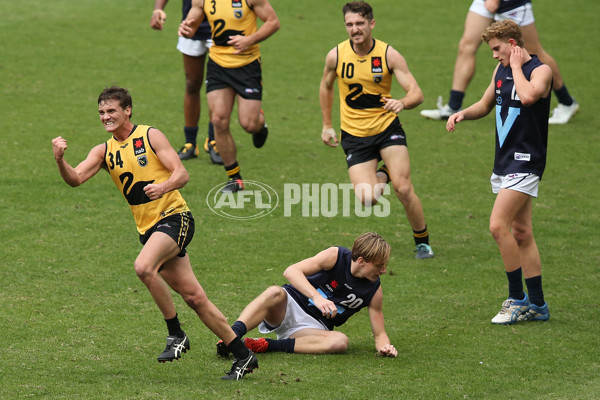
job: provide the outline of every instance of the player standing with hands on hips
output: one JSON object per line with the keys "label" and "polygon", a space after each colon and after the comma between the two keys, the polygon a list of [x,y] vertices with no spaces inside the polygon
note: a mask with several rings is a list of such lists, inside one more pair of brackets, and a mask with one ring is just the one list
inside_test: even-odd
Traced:
{"label": "player standing with hands on hips", "polygon": [[[461,121],[482,118],[495,108],[496,118],[496,145],[494,166],[491,178],[492,190],[497,196],[490,217],[490,230],[499,248],[508,280],[509,297],[503,303],[500,311],[491,321],[496,324],[512,324],[519,321],[548,320],[550,315],[543,295],[540,254],[532,232],[532,198],[537,197],[538,187],[545,168],[548,136],[548,121],[552,83],[552,70],[534,55],[530,55],[524,48],[523,35],[518,25],[511,20],[501,20],[490,25],[482,34],[482,38],[489,46],[498,62],[489,86],[480,100],[466,109],[451,115],[447,122],[447,131],[452,132]],[[523,290],[523,275],[529,296]]]}
{"label": "player standing with hands on hips", "polygon": [[[416,80],[410,71],[403,56],[389,45],[372,37],[375,22],[371,6],[365,2],[359,1],[345,4],[342,10],[349,39],[341,43],[330,51],[327,56],[319,94],[323,123],[321,138],[324,144],[333,147],[339,145],[332,124],[333,86],[337,78],[340,99],[341,127],[341,144],[346,156],[349,176],[357,198],[366,206],[373,206],[382,194],[386,184],[391,181],[396,194],[403,206],[413,231],[416,259],[432,258],[434,254],[429,243],[429,236],[421,202],[414,189],[410,175],[410,164],[406,136],[397,114],[405,110],[417,107],[423,100],[423,94]],[[390,94],[393,75],[406,93],[402,99],[393,99]],[[383,160],[384,164],[378,169],[378,160]]]}
{"label": "player standing with hands on hips", "polygon": [[209,299],[194,274],[186,249],[194,234],[194,219],[185,201],[178,190],[189,181],[188,174],[179,157],[164,134],[156,128],[131,123],[132,99],[127,89],[113,87],[104,89],[98,99],[98,109],[101,123],[111,136],[107,141],[92,148],[86,159],[73,168],[63,157],[68,143],[63,137],[52,139],[54,157],[62,178],[72,187],[79,186],[94,176],[102,168],[108,172],[117,187],[123,194],[131,208],[143,246],[134,264],[135,272],[148,289],[164,318],[169,332],[165,350],[158,357],[159,362],[174,361],[190,348],[189,338],[181,328],[169,287],[181,295],[188,306],[193,309],[202,321],[212,332],[226,343],[228,349],[234,353],[235,358],[231,370],[222,379],[237,380],[259,366],[256,358],[235,335],[223,314]]}

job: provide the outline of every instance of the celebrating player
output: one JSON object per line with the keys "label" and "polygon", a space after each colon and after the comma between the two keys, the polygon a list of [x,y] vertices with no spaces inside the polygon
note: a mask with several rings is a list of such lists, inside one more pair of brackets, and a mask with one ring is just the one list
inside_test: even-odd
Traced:
{"label": "celebrating player", "polygon": [[177,154],[170,145],[165,135],[158,129],[143,125],[135,125],[131,122],[132,100],[128,90],[118,87],[104,89],[98,99],[98,109],[101,121],[106,131],[112,135],[107,141],[92,148],[86,159],[74,168],[63,158],[68,144],[63,137],[52,139],[54,157],[62,178],[71,186],[79,186],[95,175],[102,168],[107,170],[118,189],[122,192],[131,208],[143,246],[134,264],[135,271],[141,281],[145,284],[166,321],[168,332],[166,349],[157,357],[159,362],[174,361],[190,348],[189,338],[181,328],[169,287],[179,293],[189,307],[193,309],[207,327],[227,344],[227,348],[233,352],[235,357],[231,370],[223,379],[238,380],[258,366],[257,358],[236,336],[228,325],[225,317],[209,299],[194,274],[186,249],[194,234],[194,219],[185,201],[178,190],[188,182],[188,174]]}

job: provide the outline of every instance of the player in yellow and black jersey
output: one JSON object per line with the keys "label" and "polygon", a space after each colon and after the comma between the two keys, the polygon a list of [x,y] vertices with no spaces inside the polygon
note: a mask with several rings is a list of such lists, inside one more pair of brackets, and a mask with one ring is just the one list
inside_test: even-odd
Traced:
{"label": "player in yellow and black jersey", "polygon": [[101,168],[106,169],[131,208],[143,246],[134,264],[136,274],[149,290],[164,318],[169,332],[165,350],[158,357],[159,362],[174,361],[190,348],[189,339],[181,328],[169,287],[176,291],[197,314],[205,325],[228,345],[236,358],[230,371],[223,379],[239,379],[259,365],[256,358],[237,337],[218,308],[210,301],[194,274],[186,249],[194,234],[194,220],[191,213],[179,191],[188,181],[188,174],[181,161],[164,134],[158,129],[143,125],[135,125],[131,122],[132,100],[127,90],[119,87],[113,87],[103,90],[98,99],[98,108],[101,121],[106,131],[112,135],[108,141],[92,148],[87,157],[74,168],[63,158],[68,144],[63,137],[52,139],[54,157],[62,177],[71,187],[79,186],[98,173]]}
{"label": "player in yellow and black jersey", "polygon": [[[397,115],[404,110],[416,107],[423,101],[423,94],[415,78],[411,73],[403,56],[389,45],[372,37],[372,30],[375,26],[372,7],[364,1],[346,3],[342,10],[349,39],[339,44],[328,53],[319,92],[323,121],[322,140],[327,146],[336,147],[339,142],[332,126],[333,86],[337,79],[340,99],[341,143],[346,155],[349,175],[357,197],[366,205],[374,205],[382,194],[386,184],[391,181],[396,194],[403,205],[413,232],[417,258],[431,258],[433,255],[421,202],[415,192],[410,176],[410,166],[405,133]],[[395,99],[391,97],[392,75],[406,93],[402,99]],[[379,160],[385,163],[378,169]]]}
{"label": "player in yellow and black jersey", "polygon": [[[261,105],[262,101],[262,74],[259,43],[269,37],[279,29],[279,20],[268,0],[193,0],[191,9],[179,29],[179,36],[191,37],[205,17],[211,26],[213,45],[209,51],[206,80],[207,100],[215,133],[216,144],[222,157],[225,169],[230,180],[223,190],[234,192],[244,188],[237,157],[236,147],[230,130],[230,120],[235,101],[237,100],[239,121],[243,129],[253,135],[253,143],[256,148],[262,147],[267,139],[268,131]],[[264,23],[257,29],[257,18]]]}

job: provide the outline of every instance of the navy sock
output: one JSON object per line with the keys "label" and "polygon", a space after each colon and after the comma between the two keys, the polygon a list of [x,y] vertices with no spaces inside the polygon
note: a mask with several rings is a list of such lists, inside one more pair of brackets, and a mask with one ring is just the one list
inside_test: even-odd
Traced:
{"label": "navy sock", "polygon": [[184,134],[186,139],[186,143],[196,144],[196,140],[198,129],[198,127],[186,127],[188,126],[184,127]]}
{"label": "navy sock", "polygon": [[508,279],[508,296],[516,300],[523,300],[525,297],[525,293],[523,293],[523,275],[521,267],[520,267],[511,272],[507,272],[506,276]]}
{"label": "navy sock", "polygon": [[178,315],[176,314],[175,318],[169,319],[165,319],[167,326],[169,334],[169,336],[173,336],[182,337],[184,336],[184,332],[181,328],[180,323],[178,319]]}
{"label": "navy sock", "polygon": [[209,141],[213,141],[215,140],[214,133],[214,127],[212,123],[213,122],[209,122],[208,127],[208,137]]}
{"label": "navy sock", "polygon": [[530,302],[538,306],[543,306],[545,303],[542,286],[542,278],[541,276],[542,275],[526,279],[525,281],[530,299]]}
{"label": "navy sock", "polygon": [[450,97],[448,105],[454,110],[457,111],[462,107],[462,104],[465,94],[466,93],[458,91],[452,90],[450,92]]}
{"label": "navy sock", "polygon": [[573,104],[573,99],[569,93],[567,88],[565,84],[559,89],[554,91],[557,97],[559,103],[569,106]]}
{"label": "navy sock", "polygon": [[238,338],[242,338],[247,332],[247,327],[242,321],[236,320],[232,326],[232,329]]}
{"label": "navy sock", "polygon": [[281,352],[294,353],[295,339],[291,338],[278,340],[266,338],[268,345],[266,352]]}

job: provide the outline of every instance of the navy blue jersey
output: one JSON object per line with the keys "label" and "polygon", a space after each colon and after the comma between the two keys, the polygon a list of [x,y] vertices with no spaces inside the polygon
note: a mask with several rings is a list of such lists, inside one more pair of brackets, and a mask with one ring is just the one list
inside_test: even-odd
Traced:
{"label": "navy blue jersey", "polygon": [[[194,35],[191,39],[196,40],[201,40],[205,41],[211,38],[210,26],[206,18],[205,18],[200,25]],[[182,22],[187,16],[187,15],[191,8],[191,4],[192,0],[183,0],[182,5]]]}
{"label": "navy blue jersey", "polygon": [[[517,94],[513,79],[511,67],[504,67],[501,63],[494,78],[496,98],[496,146],[494,167],[493,172],[498,175],[506,175],[512,173],[534,173],[541,178],[545,168],[547,151],[548,129],[548,123],[550,108],[550,94],[545,98],[541,98],[535,103],[528,107],[523,106]],[[529,81],[532,71],[536,68],[544,64],[533,54],[532,59],[523,65],[522,69],[525,76]]]}
{"label": "navy blue jersey", "polygon": [[325,318],[311,300],[289,284],[283,286],[298,304],[309,314],[323,323],[330,330],[345,323],[350,317],[369,304],[380,285],[380,278],[373,282],[367,279],[354,277],[351,273],[351,251],[343,247],[338,247],[338,255],[335,266],[329,270],[324,270],[307,277],[308,281],[313,285],[322,296],[335,303],[337,307],[337,315],[332,319]]}
{"label": "navy blue jersey", "polygon": [[496,12],[498,13],[502,13],[510,11],[527,3],[531,3],[531,0],[503,0],[499,5],[498,9]]}

